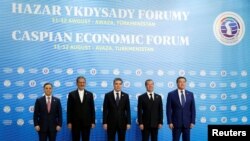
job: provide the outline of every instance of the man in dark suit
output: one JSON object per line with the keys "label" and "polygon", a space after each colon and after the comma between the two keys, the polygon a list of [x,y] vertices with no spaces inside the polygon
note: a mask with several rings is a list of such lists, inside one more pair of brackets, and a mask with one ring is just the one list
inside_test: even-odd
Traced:
{"label": "man in dark suit", "polygon": [[114,89],[111,91],[105,94],[105,96],[103,106],[103,128],[107,131],[108,141],[115,141],[116,132],[117,134],[118,132],[118,140],[121,141],[125,141],[126,131],[126,130],[130,129],[131,122],[131,118],[130,103],[129,96],[126,92],[121,91],[123,82],[121,78],[115,78],[113,81],[113,85]]}
{"label": "man in dark suit", "polygon": [[190,141],[190,129],[194,127],[196,115],[195,102],[194,96],[193,93],[185,89],[186,85],[186,78],[184,77],[178,77],[176,81],[177,85],[177,89],[168,93],[166,108],[167,113],[167,120],[169,127],[172,131],[172,135],[173,141],[179,141],[180,139],[181,133],[182,135],[182,141]]}
{"label": "man in dark suit", "polygon": [[139,127],[141,131],[142,135],[142,141],[148,141],[150,136],[151,136],[151,141],[157,141],[158,139],[158,130],[162,127],[163,121],[163,108],[162,99],[160,95],[155,93],[154,90],[154,84],[153,80],[149,79],[145,81],[145,85],[147,92],[146,92],[138,97],[138,106],[137,108],[138,112],[137,114]]}
{"label": "man in dark suit", "polygon": [[62,111],[60,99],[56,98],[57,97],[52,96],[52,84],[50,83],[45,83],[43,87],[45,95],[41,97],[36,100],[34,109],[33,120],[35,128],[39,135],[39,141],[47,141],[47,137],[49,140],[50,141],[56,141],[56,135],[59,130],[60,132],[60,130],[62,126]]}
{"label": "man in dark suit", "polygon": [[86,78],[82,76],[78,76],[76,80],[77,88],[78,86],[77,90],[75,90],[69,93],[67,103],[67,120],[68,128],[71,129],[72,133],[72,141],[80,141],[80,135],[82,139],[82,141],[89,141],[90,137],[91,128],[95,128],[95,109],[94,102],[93,93],[85,89],[86,83]]}

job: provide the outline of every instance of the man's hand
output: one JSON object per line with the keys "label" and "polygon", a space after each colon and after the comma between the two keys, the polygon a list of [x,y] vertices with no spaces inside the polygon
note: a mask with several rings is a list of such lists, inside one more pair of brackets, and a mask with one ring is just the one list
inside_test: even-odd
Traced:
{"label": "man's hand", "polygon": [[131,128],[131,125],[129,124],[127,124],[127,128],[126,126],[127,130]]}
{"label": "man's hand", "polygon": [[172,130],[174,127],[172,123],[170,123],[169,126],[170,129]]}
{"label": "man's hand", "polygon": [[58,124],[58,126],[56,126],[56,130],[59,131],[61,130],[61,128]]}
{"label": "man's hand", "polygon": [[192,122],[190,125],[190,128],[193,128],[194,126],[194,124]]}
{"label": "man's hand", "polygon": [[158,124],[158,129],[162,128],[162,124]]}
{"label": "man's hand", "polygon": [[107,124],[103,124],[103,129],[106,130],[107,130],[108,126]]}
{"label": "man's hand", "polygon": [[40,126],[38,124],[36,127],[35,125],[35,129],[38,133],[40,130]]}
{"label": "man's hand", "polygon": [[91,128],[95,128],[95,124],[91,124]]}
{"label": "man's hand", "polygon": [[68,123],[68,128],[71,129],[72,129],[72,124],[70,123]]}
{"label": "man's hand", "polygon": [[144,130],[144,125],[142,124],[139,125],[140,130]]}

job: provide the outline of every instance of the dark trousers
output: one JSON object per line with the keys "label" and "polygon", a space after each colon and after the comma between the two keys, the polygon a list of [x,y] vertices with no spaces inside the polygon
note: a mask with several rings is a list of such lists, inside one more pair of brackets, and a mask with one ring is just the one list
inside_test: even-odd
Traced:
{"label": "dark trousers", "polygon": [[114,129],[108,129],[107,132],[108,137],[108,141],[115,141],[116,133],[118,133],[118,141],[125,141],[126,131],[126,129],[122,129],[116,128]]}
{"label": "dark trousers", "polygon": [[39,134],[39,141],[47,141],[47,139],[50,141],[56,141],[56,133],[58,132],[54,131],[49,131],[45,132],[41,132],[37,133]]}
{"label": "dark trousers", "polygon": [[179,141],[180,139],[181,133],[182,135],[182,141],[190,141],[190,128],[180,127],[182,128],[174,128],[172,131],[172,135],[173,141]]}
{"label": "dark trousers", "polygon": [[82,141],[89,141],[90,137],[90,127],[82,127],[84,128],[72,129],[72,141],[80,141],[80,135],[82,137]]}
{"label": "dark trousers", "polygon": [[141,131],[142,133],[142,141],[149,141],[150,135],[151,137],[151,141],[157,141],[158,139],[158,128],[145,128]]}

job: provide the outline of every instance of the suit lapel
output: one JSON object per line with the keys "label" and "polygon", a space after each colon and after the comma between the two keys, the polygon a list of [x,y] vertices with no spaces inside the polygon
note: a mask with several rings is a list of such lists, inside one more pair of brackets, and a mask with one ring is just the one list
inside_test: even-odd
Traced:
{"label": "suit lapel", "polygon": [[176,99],[179,106],[182,107],[179,96],[178,91],[177,89],[174,95],[175,96],[175,100]]}
{"label": "suit lapel", "polygon": [[45,107],[47,114],[48,112],[46,100],[46,96],[43,96],[42,101],[42,105],[44,105],[44,109]]}
{"label": "suit lapel", "polygon": [[123,103],[125,96],[124,98],[124,93],[122,91],[121,94],[118,106],[122,105],[120,104]]}
{"label": "suit lapel", "polygon": [[158,101],[159,96],[155,93],[154,96],[154,104],[157,100]]}
{"label": "suit lapel", "polygon": [[112,90],[110,93],[110,97],[112,101],[113,104],[117,107],[118,107],[115,100],[114,93]]}
{"label": "suit lapel", "polygon": [[144,99],[148,102],[146,103],[150,102],[150,100],[147,94],[148,93],[144,93]]}
{"label": "suit lapel", "polygon": [[51,104],[51,111],[55,108],[56,102],[55,96],[54,98],[52,95]]}
{"label": "suit lapel", "polygon": [[83,103],[87,100],[87,92],[88,91],[84,90]]}
{"label": "suit lapel", "polygon": [[75,94],[77,95],[75,95],[78,102],[78,103],[82,103],[81,102],[78,90],[77,89]]}
{"label": "suit lapel", "polygon": [[190,99],[190,97],[188,96],[190,96],[188,92],[185,90],[185,96],[186,100],[185,105]]}

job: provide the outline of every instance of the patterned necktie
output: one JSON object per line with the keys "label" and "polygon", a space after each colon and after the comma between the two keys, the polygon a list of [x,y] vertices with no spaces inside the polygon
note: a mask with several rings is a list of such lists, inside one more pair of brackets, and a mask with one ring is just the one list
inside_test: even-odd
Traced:
{"label": "patterned necktie", "polygon": [[181,98],[182,106],[183,108],[185,104],[185,100],[183,91],[181,91]]}
{"label": "patterned necktie", "polygon": [[116,93],[116,104],[119,105],[119,93]]}
{"label": "patterned necktie", "polygon": [[50,113],[51,108],[51,104],[50,97],[47,97],[47,105],[48,113]]}

